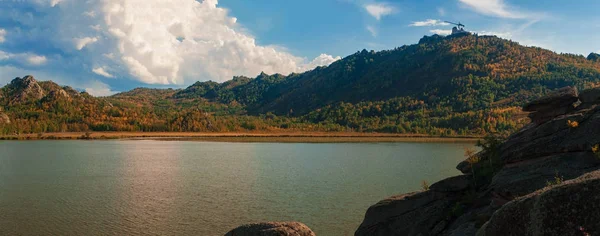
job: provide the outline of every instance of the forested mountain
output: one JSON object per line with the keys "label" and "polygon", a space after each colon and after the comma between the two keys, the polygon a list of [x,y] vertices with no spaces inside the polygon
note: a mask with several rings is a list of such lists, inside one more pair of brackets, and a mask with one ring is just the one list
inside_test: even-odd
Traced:
{"label": "forested mountain", "polygon": [[[441,135],[474,134],[479,135],[494,132],[511,132],[521,125],[523,117],[519,108],[523,103],[562,86],[593,87],[600,81],[600,62],[597,54],[592,53],[587,58],[581,55],[559,54],[541,48],[521,46],[517,43],[492,36],[480,36],[444,37],[435,35],[421,39],[418,44],[378,52],[362,50],[330,65],[299,74],[283,75],[262,74],[255,78],[237,77],[224,83],[198,82],[183,90],[141,88],[104,98],[95,98],[67,87],[63,88],[51,82],[32,82],[28,78],[14,80],[0,91],[0,106],[13,122],[1,124],[4,133],[82,130],[164,131],[225,131],[258,130],[351,131],[418,133]],[[45,122],[52,125],[30,128]]]}

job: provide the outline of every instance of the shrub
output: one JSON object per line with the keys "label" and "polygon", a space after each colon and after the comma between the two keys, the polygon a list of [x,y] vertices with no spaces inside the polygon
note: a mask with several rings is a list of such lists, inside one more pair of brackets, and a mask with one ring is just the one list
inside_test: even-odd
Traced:
{"label": "shrub", "polygon": [[580,125],[579,124],[577,121],[573,121],[569,120],[568,119],[567,124],[570,128],[576,128]]}
{"label": "shrub", "polygon": [[423,191],[426,191],[430,189],[430,186],[428,182],[424,180],[423,182],[422,180],[421,186]]}
{"label": "shrub", "polygon": [[554,180],[547,181],[546,183],[546,187],[550,187],[556,185],[558,185],[564,182],[564,180],[563,176],[559,176],[558,171],[555,174]]}

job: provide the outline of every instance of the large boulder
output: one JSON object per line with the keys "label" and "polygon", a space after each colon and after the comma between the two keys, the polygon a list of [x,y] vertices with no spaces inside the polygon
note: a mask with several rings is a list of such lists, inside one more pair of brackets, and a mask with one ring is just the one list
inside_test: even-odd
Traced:
{"label": "large boulder", "polygon": [[316,235],[309,227],[302,223],[298,222],[266,222],[264,223],[260,223],[243,225],[232,230],[225,234],[225,236],[314,236]]}
{"label": "large boulder", "polygon": [[591,88],[593,89],[588,89],[581,92],[579,96],[579,98],[582,104],[600,104],[600,88]]}
{"label": "large boulder", "polygon": [[575,109],[574,103],[578,101],[578,93],[577,88],[571,87],[564,87],[545,96],[537,100],[531,102],[527,104],[523,107],[523,111],[532,112],[529,116],[534,123],[540,124],[544,122],[557,116],[565,114],[570,112]]}
{"label": "large boulder", "polygon": [[511,202],[505,205],[494,213],[490,220],[478,231],[477,236],[498,236],[559,235],[563,236],[578,235],[600,235],[600,195],[598,191],[600,187],[600,171],[595,171],[573,180],[567,181],[561,184],[545,188]]}
{"label": "large boulder", "polygon": [[564,153],[506,165],[494,176],[489,188],[495,192],[504,194],[510,196],[522,196],[536,191],[539,189],[546,187],[547,183],[553,181],[557,177],[565,179],[573,179],[581,176],[589,172],[600,169],[600,158],[590,151],[586,152]]}
{"label": "large boulder", "polygon": [[[430,186],[429,190],[393,196],[383,200],[374,205],[369,208],[362,223],[354,234],[357,236],[363,235],[368,236],[379,235],[383,236],[398,235],[437,235],[443,233],[449,226],[453,219],[462,210],[462,206],[457,206],[471,187],[470,176],[462,175],[445,179]],[[455,229],[461,232],[466,229]]]}

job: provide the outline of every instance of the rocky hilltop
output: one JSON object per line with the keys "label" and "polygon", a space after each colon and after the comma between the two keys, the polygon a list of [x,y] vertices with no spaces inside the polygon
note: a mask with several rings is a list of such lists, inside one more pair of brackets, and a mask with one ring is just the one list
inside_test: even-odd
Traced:
{"label": "rocky hilltop", "polygon": [[[544,235],[600,235],[600,158],[600,111],[600,89],[590,89],[579,93],[575,88],[565,87],[524,106],[523,110],[528,112],[532,122],[504,140],[488,137],[480,143],[483,151],[471,155],[456,167],[464,174],[448,178],[433,184],[422,191],[393,196],[377,203],[369,208],[361,225],[355,232],[356,236],[388,235],[439,235],[456,236],[475,235],[479,236]],[[232,231],[228,235],[310,235],[288,230],[264,232],[264,225],[242,227]],[[236,234],[232,232],[244,232],[244,234]]]}

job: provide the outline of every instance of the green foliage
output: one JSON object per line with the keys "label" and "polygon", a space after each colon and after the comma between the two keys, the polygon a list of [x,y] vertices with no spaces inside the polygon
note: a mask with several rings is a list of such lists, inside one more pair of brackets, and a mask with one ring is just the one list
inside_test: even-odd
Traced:
{"label": "green foliage", "polygon": [[546,182],[546,187],[549,187],[561,184],[565,181],[564,180],[563,176],[559,176],[558,170],[555,174],[554,179]]}
{"label": "green foliage", "polygon": [[[285,76],[279,74],[269,75],[262,73],[257,78],[237,77],[223,83],[211,82],[198,82],[183,90],[140,88],[108,97],[96,98],[68,87],[62,87],[50,81],[38,83],[45,95],[41,100],[27,91],[18,80],[0,89],[0,105],[11,120],[11,124],[0,124],[0,134],[102,131],[181,131],[204,132],[269,131],[289,130],[300,131],[345,131],[426,134],[442,136],[500,134],[505,135],[513,132],[528,121],[519,109],[524,102],[537,98],[557,88],[568,86],[582,87],[600,82],[600,65],[592,54],[587,58],[578,55],[560,54],[534,47],[525,47],[511,41],[488,36],[441,37],[425,37],[417,44],[378,52],[363,50],[325,67],[320,67],[304,73]],[[492,157],[490,165],[496,165]],[[62,96],[62,90],[69,96]]]}

